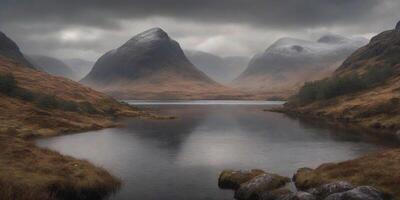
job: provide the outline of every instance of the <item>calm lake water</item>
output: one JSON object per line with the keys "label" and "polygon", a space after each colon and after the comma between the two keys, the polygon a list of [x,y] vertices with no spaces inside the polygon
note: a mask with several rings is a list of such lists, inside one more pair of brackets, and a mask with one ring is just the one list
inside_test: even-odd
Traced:
{"label": "calm lake water", "polygon": [[38,145],[49,148],[74,157],[86,159],[99,166],[106,168],[114,175],[121,178],[124,184],[120,191],[110,199],[121,200],[139,199],[144,200],[162,199],[167,200],[214,200],[232,199],[233,195],[231,191],[218,189],[217,182],[219,173],[224,169],[244,169],[259,168],[267,171],[290,176],[300,167],[315,167],[325,162],[340,161],[356,157],[381,148],[384,146],[367,142],[366,138],[352,134],[297,120],[280,113],[264,112],[263,109],[278,105],[282,102],[248,101],[181,101],[177,102],[169,101],[127,101],[142,108],[159,112],[163,114],[177,116],[172,120],[156,120],[128,119],[123,121],[124,127],[120,128],[115,128],[37,140]]}

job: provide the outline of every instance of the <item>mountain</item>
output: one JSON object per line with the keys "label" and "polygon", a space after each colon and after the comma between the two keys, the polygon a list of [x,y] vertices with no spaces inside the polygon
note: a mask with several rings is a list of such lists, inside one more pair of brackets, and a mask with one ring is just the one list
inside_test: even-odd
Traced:
{"label": "mountain", "polygon": [[323,36],[316,41],[312,41],[293,38],[282,38],[278,40],[270,46],[263,52],[253,57],[250,61],[247,68],[238,78],[233,81],[233,86],[241,88],[262,91],[293,90],[306,81],[312,80],[327,76],[336,69],[346,57],[358,48],[366,44],[367,40],[363,38],[348,38],[338,35],[329,34]]}
{"label": "mountain", "polygon": [[92,68],[94,64],[94,62],[78,58],[73,58],[75,59],[66,59],[62,61],[67,64],[75,73],[77,76],[77,78],[78,80],[83,78],[84,77],[89,73]]}
{"label": "mountain", "polygon": [[62,61],[56,58],[40,55],[28,55],[27,57],[29,61],[33,64],[36,69],[46,72],[52,75],[65,77],[70,79],[73,80],[77,80],[77,76],[73,70]]}
{"label": "mountain", "polygon": [[166,32],[159,28],[153,28],[136,35],[124,44],[116,49],[109,51],[98,59],[90,72],[81,82],[95,88],[105,92],[117,98],[164,99],[197,98],[209,98],[209,95],[218,94],[221,90],[225,90],[224,86],[219,85],[198,69],[187,59],[179,44],[174,40],[170,38]]}
{"label": "mountain", "polygon": [[200,51],[190,50],[185,50],[185,54],[190,61],[199,69],[218,82],[223,83],[228,83],[238,76],[244,69],[246,67],[249,60],[247,57],[236,56],[226,57],[220,57],[216,55],[209,53]]}
{"label": "mountain", "polygon": [[305,115],[312,116],[337,122],[344,122],[367,129],[370,128],[375,131],[380,130],[388,131],[393,133],[400,129],[400,27],[397,26],[396,29],[385,31],[373,37],[367,45],[360,48],[348,57],[338,69],[327,79],[310,83],[302,87],[299,93],[285,106],[287,112],[294,112],[300,115]]}
{"label": "mountain", "polygon": [[27,67],[33,68],[33,66],[24,56],[21,52],[19,48],[16,43],[9,38],[2,32],[0,30],[0,55],[1,55],[10,59],[12,59],[22,64]]}

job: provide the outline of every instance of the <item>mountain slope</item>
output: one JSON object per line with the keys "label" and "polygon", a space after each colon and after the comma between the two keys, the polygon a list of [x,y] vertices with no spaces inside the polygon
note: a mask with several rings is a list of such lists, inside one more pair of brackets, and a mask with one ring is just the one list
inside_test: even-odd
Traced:
{"label": "mountain slope", "polygon": [[91,71],[81,82],[105,92],[115,97],[120,98],[149,99],[147,98],[160,99],[201,98],[209,98],[209,95],[214,95],[226,89],[212,80],[206,75],[200,71],[187,59],[178,43],[170,38],[166,32],[159,28],[152,28],[135,36],[120,47],[110,51],[99,58]]}
{"label": "mountain slope", "polygon": [[233,82],[233,86],[241,88],[261,91],[294,90],[306,81],[313,80],[327,76],[339,66],[343,60],[355,50],[368,42],[363,38],[353,39],[346,38],[342,36],[330,34],[323,36],[316,41],[310,41],[293,38],[282,38],[278,40],[269,47],[264,52],[253,57],[250,62],[246,70]]}
{"label": "mountain slope", "polygon": [[94,62],[81,59],[77,58],[73,59],[69,59],[63,60],[75,73],[77,75],[77,79],[79,80],[86,76],[90,71],[92,68],[94,64]]}
{"label": "mountain slope", "polygon": [[301,101],[300,95],[305,95],[304,91],[313,92],[304,87],[300,94],[285,106],[286,113],[288,112],[320,118],[338,122],[344,122],[348,125],[357,126],[362,128],[386,131],[393,134],[400,129],[400,27],[396,27],[398,29],[385,31],[372,38],[369,44],[357,50],[349,57],[342,64],[329,79],[330,87],[320,87],[327,84],[327,80],[314,83],[317,88],[316,92],[334,94],[323,98],[318,97],[307,101]]}
{"label": "mountain slope", "polygon": [[58,59],[52,57],[40,55],[31,55],[27,56],[28,60],[34,65],[34,67],[40,70],[48,73],[52,75],[65,77],[70,79],[73,80],[77,80],[77,76],[73,70],[62,61]]}
{"label": "mountain slope", "polygon": [[20,51],[19,48],[16,43],[9,38],[2,32],[0,30],[0,55],[14,60],[28,67],[33,68],[33,66],[24,56]]}
{"label": "mountain slope", "polygon": [[249,59],[245,57],[238,56],[224,57],[220,57],[206,52],[190,50],[185,50],[185,54],[190,61],[199,69],[205,73],[213,79],[221,83],[229,83],[235,78],[243,71],[247,64]]}

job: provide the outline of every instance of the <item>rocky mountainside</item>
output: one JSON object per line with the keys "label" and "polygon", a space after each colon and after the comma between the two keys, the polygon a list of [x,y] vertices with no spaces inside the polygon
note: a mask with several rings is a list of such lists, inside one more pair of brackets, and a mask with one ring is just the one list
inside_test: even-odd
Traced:
{"label": "rocky mountainside", "polygon": [[185,54],[190,61],[199,69],[218,82],[223,83],[229,83],[235,78],[244,70],[247,65],[249,58],[240,56],[220,57],[216,55],[209,53],[200,51],[190,50],[185,50]]}
{"label": "rocky mountainside", "polygon": [[9,38],[2,32],[0,30],[0,55],[14,60],[28,67],[33,68],[33,66],[24,56],[21,52],[19,48],[16,43]]}
{"label": "rocky mountainside", "polygon": [[285,107],[286,112],[293,113],[326,119],[333,122],[344,122],[349,125],[368,129],[379,130],[393,134],[400,129],[400,27],[395,27],[397,29],[385,31],[372,38],[369,44],[359,49],[346,59],[340,67],[336,70],[332,76],[327,79],[309,84],[304,86],[296,96]]}
{"label": "rocky mountainside", "polygon": [[71,79],[72,80],[77,80],[77,76],[75,72],[66,64],[62,61],[56,58],[40,55],[28,55],[27,58],[34,66],[37,69],[48,73],[52,75],[59,76],[60,76]]}
{"label": "rocky mountainside", "polygon": [[209,98],[209,95],[220,94],[225,88],[215,82],[202,72],[195,67],[186,57],[179,44],[174,40],[170,38],[166,32],[159,28],[152,28],[135,36],[117,49],[111,50],[99,58],[90,72],[81,82],[90,86],[98,89],[118,98],[137,98],[143,99],[153,98],[158,99],[203,98]]}
{"label": "rocky mountainside", "polygon": [[295,89],[306,81],[313,80],[327,76],[336,69],[346,57],[358,48],[366,44],[367,40],[363,38],[348,38],[338,35],[329,34],[321,37],[316,41],[311,41],[293,38],[282,38],[278,40],[269,47],[264,52],[253,57],[250,61],[247,68],[232,84],[236,87],[262,91],[291,90]]}
{"label": "rocky mountainside", "polygon": [[94,62],[78,58],[73,58],[75,59],[66,59],[62,61],[74,71],[76,75],[78,80],[82,79],[84,77],[89,73],[92,68],[94,64]]}

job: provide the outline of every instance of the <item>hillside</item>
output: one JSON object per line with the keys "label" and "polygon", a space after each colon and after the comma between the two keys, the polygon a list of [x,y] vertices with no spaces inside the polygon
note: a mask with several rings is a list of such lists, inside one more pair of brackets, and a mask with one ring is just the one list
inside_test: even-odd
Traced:
{"label": "hillside", "polygon": [[185,54],[190,61],[199,69],[218,82],[225,84],[230,82],[240,74],[246,67],[249,60],[248,58],[239,56],[222,57],[209,53],[200,51],[190,50],[185,50]]}
{"label": "hillside", "polygon": [[[88,162],[61,155],[55,152],[37,147],[30,139],[85,131],[117,126],[116,118],[124,116],[143,116],[143,113],[125,104],[119,102],[105,95],[65,78],[53,76],[35,69],[30,66],[26,66],[24,60],[20,61],[20,57],[11,56],[3,51],[0,55],[0,143],[2,149],[0,155],[0,195],[4,200],[46,199],[50,200],[63,199],[99,199],[108,195],[120,187],[121,182],[103,169],[92,165]],[[22,55],[18,48],[13,47],[15,55]]]}
{"label": "hillside", "polygon": [[354,52],[350,57],[348,57],[329,79],[308,84],[302,88],[297,96],[285,106],[288,112],[296,113],[300,115],[306,114],[310,116],[328,119],[343,122],[349,125],[362,127],[362,128],[388,131],[393,133],[400,129],[400,40],[400,29],[395,29],[382,32],[371,39],[370,43]]}
{"label": "hillside", "polygon": [[197,68],[188,60],[177,42],[171,39],[166,32],[159,28],[152,28],[135,36],[120,47],[110,51],[99,58],[91,71],[81,82],[87,85],[100,90],[117,98],[124,99],[192,99],[213,98],[224,93],[228,90],[211,79]]}
{"label": "hillside", "polygon": [[328,34],[323,36],[316,41],[312,41],[293,38],[282,38],[278,40],[270,46],[263,52],[253,57],[250,61],[247,68],[238,78],[233,81],[232,86],[243,89],[261,91],[287,91],[291,94],[302,85],[305,81],[316,80],[328,76],[340,65],[342,61],[354,51],[366,43],[366,39],[362,38],[356,38],[352,39],[337,35]]}

